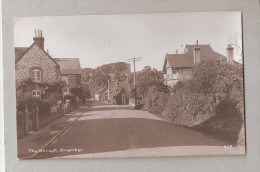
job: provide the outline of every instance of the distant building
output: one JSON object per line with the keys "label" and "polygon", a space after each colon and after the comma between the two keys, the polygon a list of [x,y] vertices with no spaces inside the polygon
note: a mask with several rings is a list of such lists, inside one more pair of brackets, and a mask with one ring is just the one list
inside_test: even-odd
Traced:
{"label": "distant building", "polygon": [[100,101],[100,97],[99,99],[100,96],[97,92],[94,96],[94,100],[96,101]]}
{"label": "distant building", "polygon": [[187,45],[185,46],[183,54],[178,54],[177,50],[175,54],[168,54],[166,53],[163,67],[164,79],[164,83],[169,86],[173,87],[178,81],[182,81],[184,82],[190,79],[191,78],[194,66],[202,61],[211,59],[214,60],[219,60],[224,62],[233,63],[234,63],[233,52],[233,47],[229,44],[226,50],[227,50],[227,57],[216,52],[211,48],[210,44],[203,45],[199,45],[197,40],[197,43],[194,45]]}
{"label": "distant building", "polygon": [[105,92],[103,92],[103,96],[105,100],[114,104],[122,105],[126,105],[129,104],[129,100],[130,96],[131,85],[129,82],[128,78],[128,74],[124,72],[121,74],[127,77],[121,80],[113,80],[109,81],[108,85],[106,88]]}
{"label": "distant building", "polygon": [[53,58],[58,64],[60,67],[60,80],[66,82],[69,88],[73,88],[76,87],[81,84],[81,74],[82,72],[79,59],[77,58]]}
{"label": "distant building", "polygon": [[[44,49],[44,38],[41,30],[36,30],[33,44],[29,47],[15,47],[15,64],[16,84],[19,85],[23,81],[31,78],[33,82],[42,83],[53,83],[59,81],[64,80],[70,88],[75,87],[81,83],[81,69],[80,64],[78,58],[67,58],[69,59],[61,58],[52,58]],[[39,98],[41,97],[41,89],[36,89],[32,91],[32,96]]]}

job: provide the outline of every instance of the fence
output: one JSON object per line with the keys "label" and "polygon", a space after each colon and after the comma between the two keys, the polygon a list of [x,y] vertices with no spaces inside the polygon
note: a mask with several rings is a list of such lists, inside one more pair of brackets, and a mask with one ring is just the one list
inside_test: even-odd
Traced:
{"label": "fence", "polygon": [[19,111],[17,114],[17,134],[18,138],[24,137],[24,136],[29,134],[31,131],[35,131],[39,130],[39,112],[38,108],[34,109],[30,110],[32,111],[25,110],[25,112],[23,112]]}
{"label": "fence", "polygon": [[21,138],[29,134],[30,132],[39,130],[41,128],[47,124],[60,117],[67,113],[68,113],[78,108],[78,104],[72,103],[70,101],[66,101],[66,103],[64,104],[60,104],[58,103],[57,105],[50,107],[50,112],[47,114],[41,114],[39,113],[39,109],[37,108],[30,110],[26,109],[25,112],[20,112],[22,111],[17,112],[17,137],[20,138]]}

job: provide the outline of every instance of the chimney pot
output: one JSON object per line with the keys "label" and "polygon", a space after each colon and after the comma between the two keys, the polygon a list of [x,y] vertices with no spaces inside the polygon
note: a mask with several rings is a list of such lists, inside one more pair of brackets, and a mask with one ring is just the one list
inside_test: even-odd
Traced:
{"label": "chimney pot", "polygon": [[178,50],[176,50],[176,54],[178,54]]}
{"label": "chimney pot", "polygon": [[196,40],[196,45],[198,45],[198,40]]}
{"label": "chimney pot", "polygon": [[42,30],[35,30],[35,37],[33,39],[35,44],[39,46],[39,48],[43,49],[44,51],[44,38],[42,36]]}

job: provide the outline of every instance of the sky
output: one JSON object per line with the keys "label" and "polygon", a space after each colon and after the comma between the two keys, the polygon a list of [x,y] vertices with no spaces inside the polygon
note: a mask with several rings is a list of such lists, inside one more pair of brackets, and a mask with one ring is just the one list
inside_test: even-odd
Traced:
{"label": "sky", "polygon": [[[146,14],[95,15],[75,16],[55,16],[33,17],[16,17],[14,20],[14,47],[28,47],[33,43],[34,31],[38,29],[42,30],[43,37],[45,38],[45,48],[53,58],[80,58],[81,68],[93,68],[105,64],[119,62],[127,62],[127,59],[135,57],[142,57],[142,59],[136,63],[136,67],[137,71],[143,69],[144,66],[150,66],[160,71],[162,71],[165,54],[172,54],[177,51],[182,54],[186,44],[195,44],[197,39],[200,44],[210,44],[213,49],[221,54],[226,55],[226,49],[228,42],[228,37],[241,32],[241,12],[203,12],[199,13],[188,13]],[[235,60],[238,60],[238,56],[235,52]],[[242,46],[242,39],[238,44]]]}

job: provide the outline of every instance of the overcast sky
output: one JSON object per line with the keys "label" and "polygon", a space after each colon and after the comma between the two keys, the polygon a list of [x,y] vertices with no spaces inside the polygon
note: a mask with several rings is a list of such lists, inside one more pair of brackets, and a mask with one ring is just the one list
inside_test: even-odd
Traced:
{"label": "overcast sky", "polygon": [[226,49],[228,42],[228,36],[233,35],[237,32],[241,33],[241,16],[240,12],[206,12],[204,13],[183,13],[161,14],[103,15],[71,16],[28,17],[15,18],[14,23],[14,43],[15,47],[28,47],[33,43],[34,29],[41,29],[45,40],[45,50],[48,49],[50,54],[53,58],[80,58],[81,68],[89,67],[94,68],[103,64],[118,62],[127,62],[127,58],[138,57],[142,57],[142,60],[136,63],[137,70],[141,70],[145,66],[150,66],[159,70],[162,70],[165,54],[175,53],[177,49],[182,54],[185,44],[195,44],[196,40],[201,44],[210,44],[213,49],[221,54],[226,55]]}

